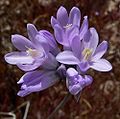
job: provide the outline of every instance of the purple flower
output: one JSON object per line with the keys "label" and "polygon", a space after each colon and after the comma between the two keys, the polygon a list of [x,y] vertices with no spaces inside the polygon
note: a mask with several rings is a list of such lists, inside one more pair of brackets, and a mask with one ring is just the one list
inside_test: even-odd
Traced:
{"label": "purple flower", "polygon": [[35,71],[28,72],[23,75],[18,83],[18,84],[22,83],[21,89],[18,93],[18,95],[22,97],[27,95],[33,92],[36,92],[41,91],[53,85],[57,82],[58,82],[60,78],[59,77],[56,73],[55,71],[51,71],[47,70],[49,71],[44,70],[40,71],[35,70]]}
{"label": "purple flower", "polygon": [[65,8],[61,6],[58,10],[57,13],[57,19],[55,19],[52,15],[51,20],[51,24],[54,30],[54,32],[56,39],[58,42],[58,43],[62,44],[65,48],[70,48],[71,41],[73,37],[77,34],[80,34],[80,39],[84,39],[83,38],[88,29],[88,20],[86,15],[84,18],[84,20],[81,26],[80,25],[81,15],[80,11],[77,7],[73,7],[70,12],[68,17],[68,14]]}
{"label": "purple flower", "polygon": [[73,95],[76,95],[80,93],[83,89],[84,88],[89,85],[93,82],[93,78],[91,76],[87,75],[84,76],[84,77],[78,74],[78,73],[74,68],[70,68],[67,70],[67,74],[66,83],[70,93]]}
{"label": "purple flower", "polygon": [[[57,61],[56,61],[55,57],[51,54],[48,55],[49,58],[45,61],[45,65],[43,65],[43,69],[41,70],[37,70],[28,72],[24,74],[18,82],[18,84],[23,84],[21,85],[21,89],[18,93],[18,95],[22,97],[27,95],[33,92],[36,92],[41,91],[53,85],[59,81],[60,80],[60,76],[58,70],[56,70],[60,68]],[[63,69],[62,67],[61,70]]]}
{"label": "purple flower", "polygon": [[[25,71],[28,71],[33,70],[37,68],[43,64],[44,62],[48,57],[48,52],[52,50],[54,52],[57,45],[55,41],[54,40],[53,36],[48,32],[44,30],[45,31],[37,31],[37,30],[34,25],[30,24],[28,24],[27,27],[28,35],[30,40],[21,35],[12,35],[12,42],[15,47],[19,50],[21,51],[19,52],[12,52],[5,55],[5,61],[11,64],[16,65],[21,69]],[[57,49],[56,52],[58,52]],[[47,34],[49,35],[46,35]]]}
{"label": "purple flower", "polygon": [[81,41],[78,35],[75,36],[72,40],[72,45],[71,43],[72,51],[68,51],[68,50],[62,52],[57,55],[56,59],[61,63],[71,65],[78,65],[81,71],[84,72],[88,70],[90,68],[92,68],[98,71],[104,71],[102,72],[110,71],[112,68],[111,64],[106,60],[101,57],[105,54],[105,53],[107,50],[108,46],[107,41],[103,41],[99,46],[98,43],[99,40],[97,32],[94,28],[90,28],[86,34],[83,40]]}
{"label": "purple flower", "polygon": [[[88,17],[84,15],[84,19],[81,25],[81,14],[80,10],[76,7],[72,8],[69,14],[65,8],[61,6],[57,12],[57,18],[51,17],[51,24],[54,30],[54,36],[49,32],[45,30],[37,30],[34,25],[30,24],[27,25],[27,30],[29,39],[28,39],[21,35],[16,34],[11,36],[13,37],[11,39],[13,44],[19,51],[12,52],[5,55],[5,60],[9,63],[17,66],[21,69],[26,72],[20,79],[17,83],[22,85],[18,95],[22,97],[27,95],[33,92],[41,91],[53,85],[58,82],[61,78],[66,80],[66,84],[69,91],[78,101],[81,91],[93,82],[93,78],[89,75],[84,74],[90,68],[94,69],[98,71],[104,71],[102,72],[110,71],[112,68],[111,64],[107,60],[102,58],[107,50],[108,46],[107,41],[103,41],[100,45],[98,45],[99,39],[97,31],[93,28],[88,29]],[[64,51],[60,52],[57,42],[63,46]],[[57,43],[55,40],[56,37]],[[73,65],[73,67],[70,66]],[[55,34],[55,39],[54,37]]]}

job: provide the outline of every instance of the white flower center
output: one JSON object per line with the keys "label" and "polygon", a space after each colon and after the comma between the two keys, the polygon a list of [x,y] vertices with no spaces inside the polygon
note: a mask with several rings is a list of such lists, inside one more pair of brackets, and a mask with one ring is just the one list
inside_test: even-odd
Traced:
{"label": "white flower center", "polygon": [[90,57],[92,53],[92,49],[86,48],[85,48],[82,53],[83,57],[84,55],[84,60],[88,60]]}
{"label": "white flower center", "polygon": [[29,53],[27,54],[34,58],[40,55],[40,52],[38,50],[29,48],[28,49],[26,52]]}
{"label": "white flower center", "polygon": [[72,25],[73,24],[68,24],[65,26],[62,27],[66,29],[67,29],[71,27]]}

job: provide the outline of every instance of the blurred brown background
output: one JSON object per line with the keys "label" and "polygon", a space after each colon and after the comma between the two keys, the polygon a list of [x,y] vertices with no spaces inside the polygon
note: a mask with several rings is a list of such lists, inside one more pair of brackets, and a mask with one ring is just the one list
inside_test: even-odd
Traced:
{"label": "blurred brown background", "polygon": [[[46,119],[54,109],[59,102],[63,99],[66,94],[67,89],[64,84],[59,83],[52,87],[48,89],[41,92],[35,93],[30,94],[30,95],[23,98],[17,96],[17,93],[20,87],[16,83],[19,79],[25,72],[20,71],[16,66],[12,66],[6,63],[3,58],[5,54],[14,50],[16,50],[11,43],[10,39],[11,35],[16,33],[21,35],[27,36],[26,27],[26,23],[31,23],[35,24],[38,29],[44,29],[54,32],[50,24],[50,19],[52,15],[56,16],[56,11],[61,5],[65,7],[69,11],[74,5],[80,8],[82,16],[87,15],[89,16],[89,21],[90,25],[95,27],[99,33],[100,41],[105,40],[109,41],[109,49],[105,57],[111,62],[113,66],[113,70],[107,73],[103,73],[94,71],[91,72],[91,75],[94,76],[94,81],[92,85],[83,90],[79,103],[76,103],[73,97],[69,100],[67,104],[56,114],[55,119],[120,119],[120,0],[0,0],[0,60],[0,112],[8,112],[16,110],[17,107],[22,104],[26,101],[30,101],[30,106],[27,119]],[[17,115],[17,119],[22,119],[22,114],[24,114],[24,108],[20,108],[14,113]],[[0,116],[0,119],[4,118]]]}

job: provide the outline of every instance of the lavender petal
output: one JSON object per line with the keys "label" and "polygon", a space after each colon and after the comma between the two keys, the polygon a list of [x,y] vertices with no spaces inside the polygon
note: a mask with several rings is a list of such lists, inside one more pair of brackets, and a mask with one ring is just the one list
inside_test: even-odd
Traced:
{"label": "lavender petal", "polygon": [[36,28],[33,24],[27,24],[27,29],[28,35],[30,40],[34,43],[34,39],[35,37],[38,33],[37,29]]}
{"label": "lavender petal", "polygon": [[111,64],[106,60],[104,59],[100,59],[92,63],[92,65],[90,67],[98,71],[107,72],[105,71],[110,71],[112,68]]}
{"label": "lavender petal", "polygon": [[16,34],[11,36],[13,37],[11,39],[13,44],[18,50],[25,51],[28,49],[26,48],[34,48],[34,47],[31,41],[26,38],[25,37],[21,35]]}
{"label": "lavender petal", "polygon": [[78,59],[80,59],[82,54],[81,55],[82,50],[82,46],[81,43],[80,38],[77,34],[72,40],[71,47],[74,54]]}
{"label": "lavender petal", "polygon": [[[33,92],[36,92],[41,91],[53,85],[57,82],[59,81],[59,76],[53,71],[34,71],[34,72],[26,73],[28,74],[22,77],[24,81],[21,87],[21,92],[18,93],[19,96],[24,96]],[[33,80],[33,74],[36,75],[36,79],[35,76]]]}
{"label": "lavender petal", "polygon": [[93,56],[92,57],[92,61],[94,61],[100,59],[105,53],[107,51],[108,45],[107,41],[103,41],[96,49],[96,50]]}
{"label": "lavender petal", "polygon": [[70,12],[69,17],[69,24],[71,24],[79,27],[80,25],[81,15],[80,11],[77,7],[73,7]]}
{"label": "lavender petal", "polygon": [[86,72],[90,67],[89,63],[87,61],[84,61],[80,62],[78,66],[79,66],[79,67],[82,72]]}
{"label": "lavender petal", "polygon": [[54,27],[57,23],[58,24],[59,24],[57,20],[52,16],[51,19],[51,24],[54,29]]}
{"label": "lavender petal", "polygon": [[12,52],[5,55],[5,60],[7,63],[16,65],[19,64],[32,64],[34,61],[34,59],[30,56],[26,54],[28,53],[24,52]]}
{"label": "lavender petal", "polygon": [[43,68],[48,70],[52,70],[57,68],[59,66],[57,61],[55,57],[50,53],[49,53],[48,57],[44,62],[42,65]]}
{"label": "lavender petal", "polygon": [[54,37],[51,33],[46,30],[41,30],[38,32],[42,35],[44,36],[42,37],[45,37],[49,45],[50,51],[50,52],[56,56],[60,51],[60,49],[58,47]]}
{"label": "lavender petal", "polygon": [[62,5],[58,10],[57,13],[57,19],[61,25],[62,26],[66,26],[68,22],[68,14],[66,10]]}
{"label": "lavender petal", "polygon": [[35,60],[32,64],[17,64],[17,65],[21,70],[26,71],[30,71],[34,70],[42,65],[47,58],[48,57],[41,57],[43,58],[39,58]]}
{"label": "lavender petal", "polygon": [[86,48],[92,49],[92,53],[93,55],[97,47],[99,40],[98,34],[95,28],[90,28],[86,34],[84,38],[84,44],[85,48]]}
{"label": "lavender petal", "polygon": [[88,17],[86,16],[85,15],[84,20],[81,26],[80,31],[80,39],[83,39],[88,30]]}
{"label": "lavender petal", "polygon": [[64,51],[60,53],[56,56],[57,61],[61,63],[66,64],[74,65],[79,63],[79,59],[78,59],[74,56],[73,52],[69,51]]}
{"label": "lavender petal", "polygon": [[62,28],[57,24],[56,26],[55,24],[54,31],[55,37],[58,43],[62,44],[63,45],[67,45],[68,44],[68,40],[65,39],[64,41],[64,32]]}

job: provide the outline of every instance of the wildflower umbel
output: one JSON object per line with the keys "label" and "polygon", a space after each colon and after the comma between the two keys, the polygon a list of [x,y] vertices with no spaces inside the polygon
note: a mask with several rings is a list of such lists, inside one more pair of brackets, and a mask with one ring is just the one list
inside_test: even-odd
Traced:
{"label": "wildflower umbel", "polygon": [[[29,40],[23,36],[18,34],[12,35],[12,43],[19,51],[9,53],[5,55],[5,60],[9,63],[18,66],[21,70],[25,71],[25,73],[18,82],[18,84],[21,84],[21,88],[17,95],[21,96],[25,96],[33,92],[41,91],[53,85],[60,80],[65,80],[67,88],[70,93],[76,97],[80,94],[83,89],[93,83],[93,78],[86,72],[91,68],[98,71],[106,72],[111,70],[112,68],[111,64],[107,60],[101,57],[107,52],[108,45],[107,41],[103,41],[102,43],[98,45],[99,39],[98,33],[94,27],[89,28],[88,21],[88,17],[84,15],[84,19],[81,25],[81,12],[77,7],[73,7],[69,14],[67,11],[62,5],[57,12],[56,18],[52,16],[51,19],[51,24],[55,33],[53,34],[46,30],[40,30],[39,32],[33,24],[28,24],[27,29]],[[62,50],[59,49],[57,43],[62,46]]]}

